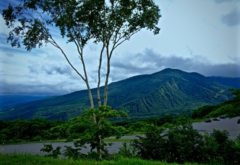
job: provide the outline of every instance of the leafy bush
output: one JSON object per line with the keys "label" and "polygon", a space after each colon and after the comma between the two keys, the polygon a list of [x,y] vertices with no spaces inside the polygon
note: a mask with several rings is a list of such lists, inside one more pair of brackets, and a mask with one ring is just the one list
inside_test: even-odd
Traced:
{"label": "leafy bush", "polygon": [[40,151],[46,152],[49,154],[45,155],[51,157],[56,158],[60,155],[61,155],[60,149],[62,148],[60,147],[55,148],[57,149],[53,149],[52,144],[44,144],[44,146]]}
{"label": "leafy bush", "polygon": [[42,137],[40,136],[36,136],[31,139],[34,141],[41,141]]}
{"label": "leafy bush", "polygon": [[134,158],[137,157],[137,149],[134,147],[133,142],[129,142],[129,143],[124,142],[122,146],[122,147],[119,148],[119,154],[124,157],[130,158]]}
{"label": "leafy bush", "polygon": [[194,130],[192,125],[190,124],[185,124],[171,128],[165,136],[166,136],[166,142],[163,147],[164,147],[166,152],[164,156],[166,161],[169,162],[176,162],[180,163],[189,162],[197,162],[201,153],[201,147],[203,144],[203,138],[201,134],[200,134],[195,130]]}
{"label": "leafy bush", "polygon": [[65,149],[63,155],[67,158],[73,158],[71,159],[76,160],[80,158],[85,158],[84,154],[81,154],[80,152],[81,148],[73,148],[70,146],[65,146]]}
{"label": "leafy bush", "polygon": [[133,141],[134,146],[137,151],[138,156],[144,159],[158,160],[165,161],[172,163],[172,162],[183,163],[187,162],[209,164],[225,164],[238,165],[240,162],[240,135],[234,142],[228,138],[228,132],[224,131],[214,130],[212,136],[207,135],[209,134],[202,135],[197,132],[197,130],[194,130],[192,124],[183,124],[169,129],[168,133],[162,136],[162,131],[157,127],[153,125],[149,126],[146,133],[144,137],[138,136],[138,138]]}
{"label": "leafy bush", "polygon": [[234,145],[235,147],[235,145],[234,141],[233,141],[228,138],[229,134],[226,130],[222,131],[216,130],[214,130],[212,136],[212,138],[214,138],[218,145],[218,151],[217,149],[218,156],[222,157],[224,161],[225,164],[234,164],[237,159],[236,151]]}
{"label": "leafy bush", "polygon": [[138,139],[134,139],[133,143],[133,147],[137,150],[137,155],[142,158],[145,159],[149,159],[158,160],[162,158],[165,152],[165,149],[161,147],[164,145],[165,141],[165,140],[162,134],[162,130],[160,130],[157,126],[153,125],[148,125],[147,130],[144,137],[140,136],[136,136],[138,137]]}

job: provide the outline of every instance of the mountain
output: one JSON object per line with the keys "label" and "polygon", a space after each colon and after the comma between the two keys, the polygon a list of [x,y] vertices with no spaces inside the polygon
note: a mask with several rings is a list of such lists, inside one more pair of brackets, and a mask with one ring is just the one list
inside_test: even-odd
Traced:
{"label": "mountain", "polygon": [[[108,104],[113,107],[111,108],[124,110],[131,116],[141,116],[162,115],[167,113],[172,114],[190,113],[195,109],[205,105],[214,105],[228,100],[232,98],[232,96],[227,90],[229,87],[212,80],[212,79],[196,73],[189,73],[174,69],[166,69],[153,74],[136,76],[123,80],[109,84],[109,93]],[[66,120],[79,115],[83,112],[81,111],[89,108],[89,102],[87,90],[82,90],[65,95],[53,97],[28,103],[20,104],[0,111],[0,119],[9,120],[13,120],[19,118],[31,119],[38,116],[51,120],[54,119],[59,119]],[[95,105],[97,105],[96,95],[94,96]],[[96,90],[94,88],[91,93],[96,94]],[[103,93],[103,86],[100,91]]]}
{"label": "mountain", "polygon": [[0,95],[0,111],[5,108],[10,107],[17,104],[30,102],[33,101],[44,99],[49,97],[51,96],[44,96],[28,95]]}

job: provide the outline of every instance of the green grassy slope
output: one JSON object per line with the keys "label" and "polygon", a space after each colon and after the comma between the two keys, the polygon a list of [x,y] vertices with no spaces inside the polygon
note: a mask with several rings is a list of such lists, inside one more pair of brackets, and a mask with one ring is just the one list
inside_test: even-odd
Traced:
{"label": "green grassy slope", "polygon": [[[109,100],[108,104],[114,108],[124,110],[133,116],[154,115],[168,112],[172,112],[180,114],[189,112],[203,105],[211,105],[227,101],[231,96],[229,92],[227,92],[228,87],[220,84],[208,78],[196,73],[188,73],[174,69],[165,69],[165,70],[149,75],[142,75],[133,77],[117,82],[109,84]],[[88,91],[84,90],[65,95],[18,105],[0,112],[0,119],[13,120],[13,119],[22,118],[31,119],[38,116],[48,119],[60,119],[65,120],[80,115],[83,110],[89,108],[89,102],[87,92]],[[94,95],[94,101],[97,105],[96,95]],[[96,89],[93,89],[91,93],[96,94]],[[103,93],[103,87],[100,92]]]}

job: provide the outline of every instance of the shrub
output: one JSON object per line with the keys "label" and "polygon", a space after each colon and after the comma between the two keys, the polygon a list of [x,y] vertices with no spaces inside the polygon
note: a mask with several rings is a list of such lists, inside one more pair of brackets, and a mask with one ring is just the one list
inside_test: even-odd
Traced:
{"label": "shrub", "polygon": [[40,136],[36,136],[31,139],[34,141],[41,141],[42,137]]}
{"label": "shrub", "polygon": [[46,152],[49,153],[45,156],[54,157],[52,158],[57,158],[59,154],[60,156],[61,154],[60,149],[62,148],[60,147],[55,148],[57,149],[53,149],[52,144],[44,144],[44,146],[40,151]]}
{"label": "shrub", "polygon": [[65,149],[63,155],[68,158],[73,158],[71,159],[76,160],[80,158],[85,158],[84,154],[81,154],[80,152],[81,148],[73,148],[70,146],[65,146]]}
{"label": "shrub", "polygon": [[203,140],[203,136],[196,131],[191,124],[185,124],[171,128],[170,129],[168,133],[166,135],[166,142],[164,145],[165,150],[165,154],[164,156],[166,161],[169,162],[176,162],[180,163],[189,162],[198,162],[200,158],[199,157],[201,154],[201,147],[204,143]]}
{"label": "shrub", "polygon": [[133,143],[133,147],[137,150],[137,155],[142,158],[145,159],[160,160],[162,159],[165,152],[165,149],[162,147],[165,142],[165,140],[162,134],[162,130],[158,129],[158,127],[153,125],[148,125],[147,128],[147,130],[144,137],[138,136],[137,135],[138,139],[134,139]]}
{"label": "shrub", "polygon": [[216,130],[214,130],[212,136],[216,141],[218,144],[218,156],[223,157],[225,165],[226,164],[234,164],[234,162],[236,159],[237,158],[235,154],[236,152],[235,147],[234,149],[235,144],[234,141],[233,141],[228,138],[229,134],[226,130],[222,131]]}
{"label": "shrub", "polygon": [[137,149],[134,147],[133,142],[128,143],[124,142],[122,146],[122,147],[119,148],[119,154],[124,157],[130,158],[134,158],[137,157]]}

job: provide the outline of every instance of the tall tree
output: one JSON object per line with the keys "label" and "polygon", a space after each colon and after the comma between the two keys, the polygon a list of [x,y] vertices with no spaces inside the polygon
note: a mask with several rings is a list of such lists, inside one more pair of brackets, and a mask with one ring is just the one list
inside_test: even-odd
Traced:
{"label": "tall tree", "polygon": [[[94,108],[94,104],[88,77],[86,66],[84,59],[84,48],[89,41],[100,44],[102,47],[99,56],[97,95],[98,101],[98,106],[101,106],[100,86],[101,84],[101,71],[103,56],[106,52],[107,66],[107,70],[105,79],[104,98],[104,105],[107,106],[108,90],[108,81],[110,73],[110,68],[111,60],[114,50],[125,41],[129,40],[136,33],[145,28],[151,31],[155,34],[158,34],[160,29],[156,26],[160,17],[159,8],[154,2],[153,0],[23,0],[23,2],[17,6],[13,7],[10,3],[7,9],[3,10],[2,15],[8,28],[12,28],[7,39],[7,41],[11,43],[11,45],[19,47],[23,44],[28,52],[37,47],[41,47],[45,44],[50,44],[57,48],[62,53],[69,64],[81,78],[85,82],[88,92],[91,108]],[[55,27],[59,28],[61,36],[67,38],[69,43],[75,44],[78,55],[82,64],[83,73],[80,73],[73,65],[70,61],[69,57],[54,37],[51,29]]]}

